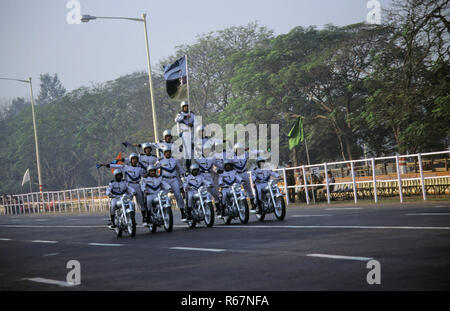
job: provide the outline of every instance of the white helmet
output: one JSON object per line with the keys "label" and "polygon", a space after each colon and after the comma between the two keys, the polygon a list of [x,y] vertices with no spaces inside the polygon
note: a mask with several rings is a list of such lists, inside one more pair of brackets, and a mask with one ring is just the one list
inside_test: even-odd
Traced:
{"label": "white helmet", "polygon": [[266,159],[262,158],[263,157],[258,157],[256,161],[257,166],[259,167],[259,163],[262,162],[266,162]]}
{"label": "white helmet", "polygon": [[234,149],[236,150],[241,149],[243,149],[243,146],[241,144],[237,143],[234,145]]}
{"label": "white helmet", "polygon": [[200,135],[202,131],[205,131],[206,127],[202,125],[198,125],[200,126],[197,126],[197,134]]}
{"label": "white helmet", "polygon": [[155,165],[151,164],[147,167],[147,172],[149,172],[151,170],[157,170],[157,167]]}
{"label": "white helmet", "polygon": [[180,105],[181,109],[183,109],[184,106],[189,106],[189,104],[187,102],[183,101],[183,103],[182,101]]}
{"label": "white helmet", "polygon": [[171,131],[170,129],[166,129],[163,133],[163,138],[165,138],[167,136],[172,136]]}
{"label": "white helmet", "polygon": [[198,169],[199,171],[200,168],[198,164],[197,163],[192,163],[194,164],[191,164],[190,169],[191,173],[194,169]]}
{"label": "white helmet", "polygon": [[163,148],[163,152],[164,154],[167,150],[168,151],[172,152],[172,150],[171,146],[166,145],[165,144]]}
{"label": "white helmet", "polygon": [[119,174],[122,174],[123,175],[122,171],[119,169],[115,169],[113,173],[114,177],[115,176]]}
{"label": "white helmet", "polygon": [[138,158],[139,160],[139,155],[135,153],[133,153],[129,155],[129,160],[131,163],[132,159],[133,158]]}
{"label": "white helmet", "polygon": [[154,146],[150,143],[145,143],[140,146],[142,146],[142,150],[145,150],[147,148],[151,148]]}

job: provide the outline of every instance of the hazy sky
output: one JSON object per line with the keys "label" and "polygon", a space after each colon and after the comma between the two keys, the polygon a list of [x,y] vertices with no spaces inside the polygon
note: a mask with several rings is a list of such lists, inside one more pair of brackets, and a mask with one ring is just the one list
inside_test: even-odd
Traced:
{"label": "hazy sky", "polygon": [[[143,24],[138,22],[111,20],[97,20],[84,24],[68,24],[66,19],[70,9],[66,8],[68,0],[0,0],[0,77],[10,77],[24,79],[30,76],[33,78],[36,98],[39,90],[39,75],[48,72],[52,74],[56,73],[68,91],[94,83],[107,81],[137,70],[146,70],[146,60]],[[279,34],[286,33],[296,26],[323,25],[329,23],[340,26],[365,21],[369,10],[366,6],[369,0],[176,0],[79,0],[81,7],[81,13],[100,16],[116,16],[139,17],[143,12],[147,13],[152,68],[163,58],[171,55],[177,45],[193,43],[198,35],[232,26],[245,25],[254,20]],[[0,80],[0,98],[11,98],[19,96],[29,97],[29,89],[26,84]],[[381,7],[389,6],[390,0],[381,0]]]}

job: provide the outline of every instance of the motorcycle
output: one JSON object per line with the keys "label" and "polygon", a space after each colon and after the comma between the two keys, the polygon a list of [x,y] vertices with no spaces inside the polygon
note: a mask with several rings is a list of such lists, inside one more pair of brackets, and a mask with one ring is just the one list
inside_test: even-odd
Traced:
{"label": "motorcycle", "polygon": [[171,203],[167,192],[161,190],[158,195],[153,201],[154,205],[152,203],[152,212],[150,217],[149,228],[152,233],[155,233],[158,227],[163,226],[166,232],[171,232],[173,228],[173,215],[171,207]]}
{"label": "motorcycle", "polygon": [[190,210],[190,216],[187,221],[190,228],[195,228],[197,223],[204,221],[207,227],[212,227],[214,224],[214,218],[215,220],[213,204],[210,195],[205,186],[201,186],[193,196],[193,205]]}
{"label": "motorcycle", "polygon": [[114,230],[117,237],[121,237],[124,231],[128,233],[131,237],[135,237],[136,232],[135,209],[134,204],[132,201],[132,197],[127,194],[120,195],[120,200],[116,204],[117,208],[115,211],[115,217],[114,222],[115,226]]}
{"label": "motorcycle", "polygon": [[225,205],[222,217],[225,223],[226,224],[230,224],[233,219],[238,217],[242,224],[246,224],[249,219],[249,210],[246,196],[245,195],[241,188],[241,184],[236,183],[231,186],[231,191],[227,192],[227,197],[225,201]]}
{"label": "motorcycle", "polygon": [[265,215],[273,212],[278,220],[284,220],[286,213],[286,208],[284,199],[283,195],[278,187],[276,180],[271,179],[268,183],[268,185],[264,187],[261,191],[261,209],[260,213],[255,213],[258,220],[262,221],[265,219]]}

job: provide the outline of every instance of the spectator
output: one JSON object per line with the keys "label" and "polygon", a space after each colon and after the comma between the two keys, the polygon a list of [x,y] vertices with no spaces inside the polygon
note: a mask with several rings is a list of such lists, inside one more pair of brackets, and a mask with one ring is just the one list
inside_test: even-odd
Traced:
{"label": "spectator", "polygon": [[[294,171],[293,169],[288,169],[290,170],[286,170],[287,187],[288,186],[295,186],[296,183]],[[295,201],[295,188],[288,188],[288,194],[289,202],[294,203]],[[289,161],[287,165],[287,168],[291,168],[292,166],[292,161]]]}

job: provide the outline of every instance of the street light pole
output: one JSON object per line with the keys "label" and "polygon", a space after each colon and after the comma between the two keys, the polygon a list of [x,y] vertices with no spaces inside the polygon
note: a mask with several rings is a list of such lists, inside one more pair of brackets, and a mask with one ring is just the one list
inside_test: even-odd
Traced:
{"label": "street light pole", "polygon": [[[146,18],[146,13],[142,13],[141,18],[117,17],[101,17],[88,15],[84,15],[81,17],[81,21],[86,23],[91,20],[100,19],[112,19],[127,20],[143,22],[144,24],[144,30],[146,47],[147,59],[148,73],[149,85],[149,89],[152,111],[155,142],[158,142],[158,131],[155,106],[153,92],[153,88],[151,72],[151,68],[150,55],[148,37]],[[159,158],[159,149],[157,149],[157,154]]]}
{"label": "street light pole", "polygon": [[36,155],[37,168],[38,174],[39,190],[42,196],[43,187],[42,189],[42,184],[41,169],[40,164],[39,149],[37,132],[36,125],[35,117],[34,104],[35,106],[34,99],[32,85],[32,79],[30,76],[28,80],[15,79],[9,78],[0,78],[2,80],[6,80],[17,81],[27,83],[29,83],[30,87],[31,102],[32,110],[32,117],[34,132]]}
{"label": "street light pole", "polygon": [[[148,70],[149,86],[151,102],[152,109],[153,115],[153,124],[154,130],[155,142],[158,143],[158,138],[157,123],[155,106],[154,102],[153,89],[151,71],[151,66],[150,57],[149,46],[147,28],[146,17],[146,13],[142,13],[142,18],[144,25],[144,29],[146,45],[147,59]],[[157,147],[157,154],[159,158],[159,150]]]}
{"label": "street light pole", "polygon": [[29,77],[30,91],[31,97],[32,115],[34,131],[34,135],[36,152],[36,157],[38,174],[39,190],[42,194],[43,190],[42,181],[40,163],[39,149],[37,133],[35,117],[34,106],[35,106],[33,92],[32,83],[32,79],[33,78]]}

